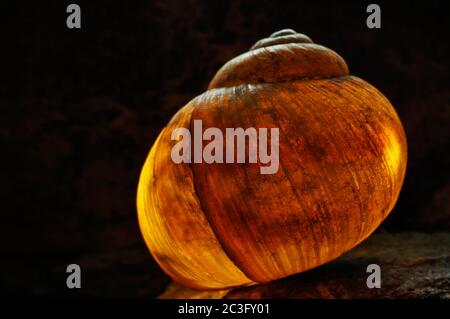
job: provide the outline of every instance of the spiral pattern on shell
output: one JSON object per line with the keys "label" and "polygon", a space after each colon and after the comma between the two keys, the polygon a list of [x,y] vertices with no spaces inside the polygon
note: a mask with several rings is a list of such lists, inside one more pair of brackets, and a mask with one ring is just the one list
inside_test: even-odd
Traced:
{"label": "spiral pattern on shell", "polygon": [[247,52],[233,59],[224,65],[216,74],[209,85],[209,89],[215,88],[236,86],[242,84],[271,83],[313,79],[322,79],[338,77],[348,75],[349,71],[346,62],[335,52],[325,47],[313,43],[311,39],[305,35],[296,33],[292,30],[283,30],[273,34],[268,38],[263,39],[259,41]]}

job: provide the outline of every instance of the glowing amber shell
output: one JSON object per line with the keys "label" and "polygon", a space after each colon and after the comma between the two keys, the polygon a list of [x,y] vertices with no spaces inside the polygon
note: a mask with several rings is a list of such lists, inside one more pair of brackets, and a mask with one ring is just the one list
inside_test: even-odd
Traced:
{"label": "glowing amber shell", "polygon": [[[160,134],[153,146],[142,170],[138,187],[137,206],[141,231],[152,254],[164,271],[179,283],[198,289],[215,289],[270,281],[319,266],[341,255],[368,237],[380,224],[394,207],[404,179],[407,155],[405,135],[400,121],[392,105],[378,90],[362,79],[349,75],[347,64],[340,56],[328,48],[315,44],[307,37],[289,30],[283,30],[259,42],[247,52],[230,61],[221,68],[210,83],[208,90],[181,108]],[[261,175],[258,164],[210,164],[204,163],[176,164],[171,161],[171,150],[176,142],[171,139],[172,130],[179,127],[190,128],[194,120],[203,120],[203,127],[232,128],[280,128],[279,171],[272,175]]]}

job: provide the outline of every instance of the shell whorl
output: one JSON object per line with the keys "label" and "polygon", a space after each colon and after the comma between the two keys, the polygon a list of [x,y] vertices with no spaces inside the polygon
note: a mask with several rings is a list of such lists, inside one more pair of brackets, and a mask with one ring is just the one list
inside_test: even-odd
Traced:
{"label": "shell whorl", "polygon": [[300,80],[333,78],[349,75],[348,67],[344,59],[332,50],[323,46],[313,43],[311,39],[305,35],[296,32],[290,29],[286,29],[274,33],[270,36],[259,41],[252,46],[249,51],[240,55],[226,63],[216,74],[210,83],[208,89],[237,86],[243,84],[271,83],[295,81]]}

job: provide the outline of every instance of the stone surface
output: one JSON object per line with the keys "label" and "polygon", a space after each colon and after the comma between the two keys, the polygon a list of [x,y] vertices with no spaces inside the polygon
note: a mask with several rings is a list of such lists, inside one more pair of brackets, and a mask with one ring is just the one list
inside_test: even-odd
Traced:
{"label": "stone surface", "polygon": [[[372,236],[359,246],[332,262],[312,270],[265,284],[242,288],[238,288],[228,291],[198,292],[172,283],[160,298],[296,298],[432,298],[450,299],[450,233],[425,234],[421,233],[408,233],[390,234],[384,233]],[[366,283],[367,275],[366,270],[369,264],[378,264],[381,268],[381,289],[368,289]]]}

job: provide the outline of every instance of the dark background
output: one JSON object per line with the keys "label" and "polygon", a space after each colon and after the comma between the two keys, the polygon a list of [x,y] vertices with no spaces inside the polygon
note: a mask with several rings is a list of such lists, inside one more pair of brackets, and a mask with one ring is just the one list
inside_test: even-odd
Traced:
{"label": "dark background", "polygon": [[[407,231],[435,232],[450,231],[449,136],[449,75],[448,14],[443,1],[381,2],[383,28],[370,30],[366,26],[366,7],[371,2],[275,1],[197,1],[162,0],[158,1],[72,1],[81,5],[82,29],[67,29],[66,24],[66,7],[70,2],[61,1],[20,3],[20,7],[2,9],[2,58],[0,121],[0,140],[2,151],[1,216],[0,295],[104,297],[153,297],[162,291],[169,280],[155,264],[147,250],[138,228],[135,205],[136,188],[141,167],[157,134],[177,110],[195,96],[203,92],[212,76],[223,63],[248,49],[257,40],[283,28],[292,28],[309,36],[316,42],[337,51],[347,61],[352,74],[367,80],[383,92],[395,107],[404,125],[408,140],[409,156],[406,180],[397,206],[378,231],[392,232]],[[82,266],[82,289],[67,290],[65,269],[70,262]]]}

